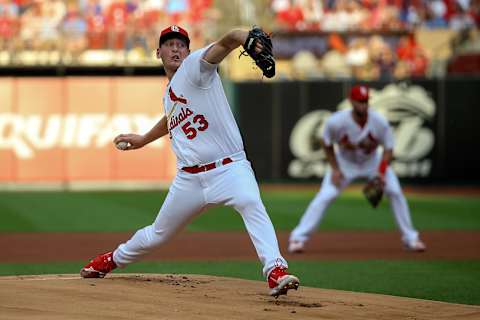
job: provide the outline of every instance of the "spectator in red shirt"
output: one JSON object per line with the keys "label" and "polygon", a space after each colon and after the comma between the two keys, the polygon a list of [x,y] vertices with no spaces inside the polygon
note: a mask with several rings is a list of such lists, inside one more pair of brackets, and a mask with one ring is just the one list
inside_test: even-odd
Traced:
{"label": "spectator in red shirt", "polygon": [[414,59],[411,61],[410,66],[410,72],[412,77],[423,77],[426,75],[428,64],[428,59],[424,51],[420,48],[416,48],[415,53]]}
{"label": "spectator in red shirt", "polygon": [[5,0],[1,0],[0,3],[0,51],[6,50],[11,54],[14,47],[14,40],[18,31],[18,9],[15,4],[13,8]]}
{"label": "spectator in red shirt", "polygon": [[398,59],[408,61],[408,60],[412,60],[414,58],[415,54],[416,45],[414,37],[412,35],[410,36],[402,36],[399,41],[397,47],[396,52]]}
{"label": "spectator in red shirt", "polygon": [[107,46],[107,40],[106,19],[104,15],[104,8],[103,8],[100,0],[88,0],[87,4],[85,8],[85,15],[87,27],[87,38],[88,48],[93,49],[105,49]]}
{"label": "spectator in red shirt", "polygon": [[273,0],[271,6],[276,15],[276,19],[278,24],[281,28],[284,28],[289,30],[293,30],[298,29],[298,27],[304,19],[303,13],[301,7],[296,5],[292,5],[291,1],[287,0]]}
{"label": "spectator in red shirt", "polygon": [[425,75],[427,70],[428,64],[428,59],[424,51],[417,43],[412,33],[409,37],[405,36],[401,38],[399,42],[396,50],[398,59],[402,62],[405,62],[408,67],[409,72],[411,76],[420,77]]}
{"label": "spectator in red shirt", "polygon": [[108,35],[109,48],[119,50],[117,49],[122,49],[125,47],[125,43],[128,14],[128,9],[127,5],[126,0],[114,0],[107,9],[106,14],[106,23]]}

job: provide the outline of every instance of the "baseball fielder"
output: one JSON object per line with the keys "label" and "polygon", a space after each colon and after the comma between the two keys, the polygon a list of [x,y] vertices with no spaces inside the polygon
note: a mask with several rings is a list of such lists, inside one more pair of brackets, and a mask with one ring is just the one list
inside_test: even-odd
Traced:
{"label": "baseball fielder", "polygon": [[[218,65],[230,52],[242,44],[257,54],[270,50],[252,35],[252,31],[232,30],[217,42],[190,53],[189,46],[190,41],[187,31],[175,25],[162,30],[156,57],[161,58],[169,81],[163,100],[165,114],[153,128],[144,135],[130,134],[122,134],[113,139],[116,144],[123,144],[126,150],[138,149],[168,133],[177,161],[177,173],[170,187],[166,198],[153,224],[137,231],[130,240],[118,246],[116,250],[98,256],[81,269],[80,273],[83,278],[102,278],[109,272],[118,267],[122,268],[139,260],[156,247],[165,243],[177,233],[193,218],[210,206],[219,204],[232,207],[240,213],[263,267],[263,272],[271,289],[270,294],[276,297],[286,293],[290,289],[297,289],[299,285],[298,278],[287,273],[287,262],[281,255],[273,226],[260,197],[259,190],[251,165],[246,157],[241,136],[227,100],[217,71]],[[255,28],[257,35],[262,29]]]}
{"label": "baseball fielder", "polygon": [[[321,141],[330,166],[323,180],[320,190],[309,205],[299,224],[290,235],[288,251],[292,253],[298,253],[304,251],[306,242],[317,227],[322,219],[327,208],[330,204],[350,182],[358,178],[376,179],[380,178],[381,186],[388,198],[398,226],[402,234],[402,240],[406,249],[413,251],[423,251],[427,248],[419,238],[418,232],[413,228],[407,203],[402,191],[397,177],[389,165],[392,158],[394,142],[392,130],[387,120],[378,113],[368,108],[369,93],[368,86],[358,85],[352,88],[349,97],[353,108],[336,112],[326,121]],[[379,145],[383,147],[383,154],[378,152]]]}

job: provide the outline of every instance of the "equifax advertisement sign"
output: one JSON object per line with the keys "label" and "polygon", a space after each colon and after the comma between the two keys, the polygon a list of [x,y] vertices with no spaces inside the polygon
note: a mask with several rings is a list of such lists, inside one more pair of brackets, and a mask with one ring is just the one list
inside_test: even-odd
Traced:
{"label": "equifax advertisement sign", "polygon": [[79,77],[75,78],[0,78],[0,182],[26,183],[33,182],[124,181],[169,182],[175,174],[175,159],[170,147],[168,139],[163,138],[140,150],[124,152],[118,151],[112,143],[113,138],[119,133],[145,133],[159,120],[163,112],[162,97],[166,83],[165,79],[154,77],[137,78]]}

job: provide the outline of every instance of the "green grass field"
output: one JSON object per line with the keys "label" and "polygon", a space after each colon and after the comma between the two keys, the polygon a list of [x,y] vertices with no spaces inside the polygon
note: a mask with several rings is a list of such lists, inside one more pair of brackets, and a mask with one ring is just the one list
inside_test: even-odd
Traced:
{"label": "green grass field", "polygon": [[[1,232],[100,232],[133,231],[151,223],[156,216],[167,192],[33,192],[11,193],[0,192]],[[410,196],[409,201],[415,226],[421,230],[480,230],[480,200],[473,197],[419,196]],[[387,201],[383,201],[378,209],[371,209],[359,192],[346,192],[328,209],[326,217],[320,228],[324,230],[397,230]],[[315,192],[295,191],[282,192],[278,191],[269,191],[262,194],[263,201],[277,230],[290,231],[296,224]],[[186,228],[191,231],[210,231],[245,230],[240,217],[232,208],[217,207],[211,209],[195,220]]]}
{"label": "green grass field", "polygon": [[[451,302],[480,305],[480,261],[367,261],[290,261],[290,267],[301,277],[303,285],[316,287],[387,294]],[[22,192],[14,193],[2,192],[0,196],[0,232],[97,232],[132,231],[151,223],[155,217],[165,196],[166,192]],[[480,230],[480,200],[473,197],[431,196],[408,196],[415,226],[421,230]],[[321,229],[328,230],[396,230],[392,215],[385,200],[377,210],[372,210],[358,192],[345,192],[330,208]],[[124,272],[182,273],[222,275],[249,279],[261,280],[259,262],[200,262],[142,262],[129,266]],[[270,191],[262,193],[264,202],[277,230],[292,230],[314,194],[306,191]],[[240,217],[232,209],[219,207],[212,209],[194,221],[187,229],[192,232],[204,231],[245,230]],[[29,264],[0,264],[0,275],[62,273],[77,273],[84,260],[77,263]]]}

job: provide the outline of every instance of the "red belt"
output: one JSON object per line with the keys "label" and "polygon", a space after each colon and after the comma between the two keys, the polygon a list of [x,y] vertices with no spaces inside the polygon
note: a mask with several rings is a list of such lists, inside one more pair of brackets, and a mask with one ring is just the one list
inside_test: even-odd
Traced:
{"label": "red belt", "polygon": [[[201,172],[205,172],[216,168],[217,166],[216,162],[212,162],[204,165],[199,166],[199,165],[188,167],[183,167],[182,170],[192,174],[200,173]],[[234,161],[230,158],[228,157],[221,160],[221,165],[225,165],[230,163]]]}

